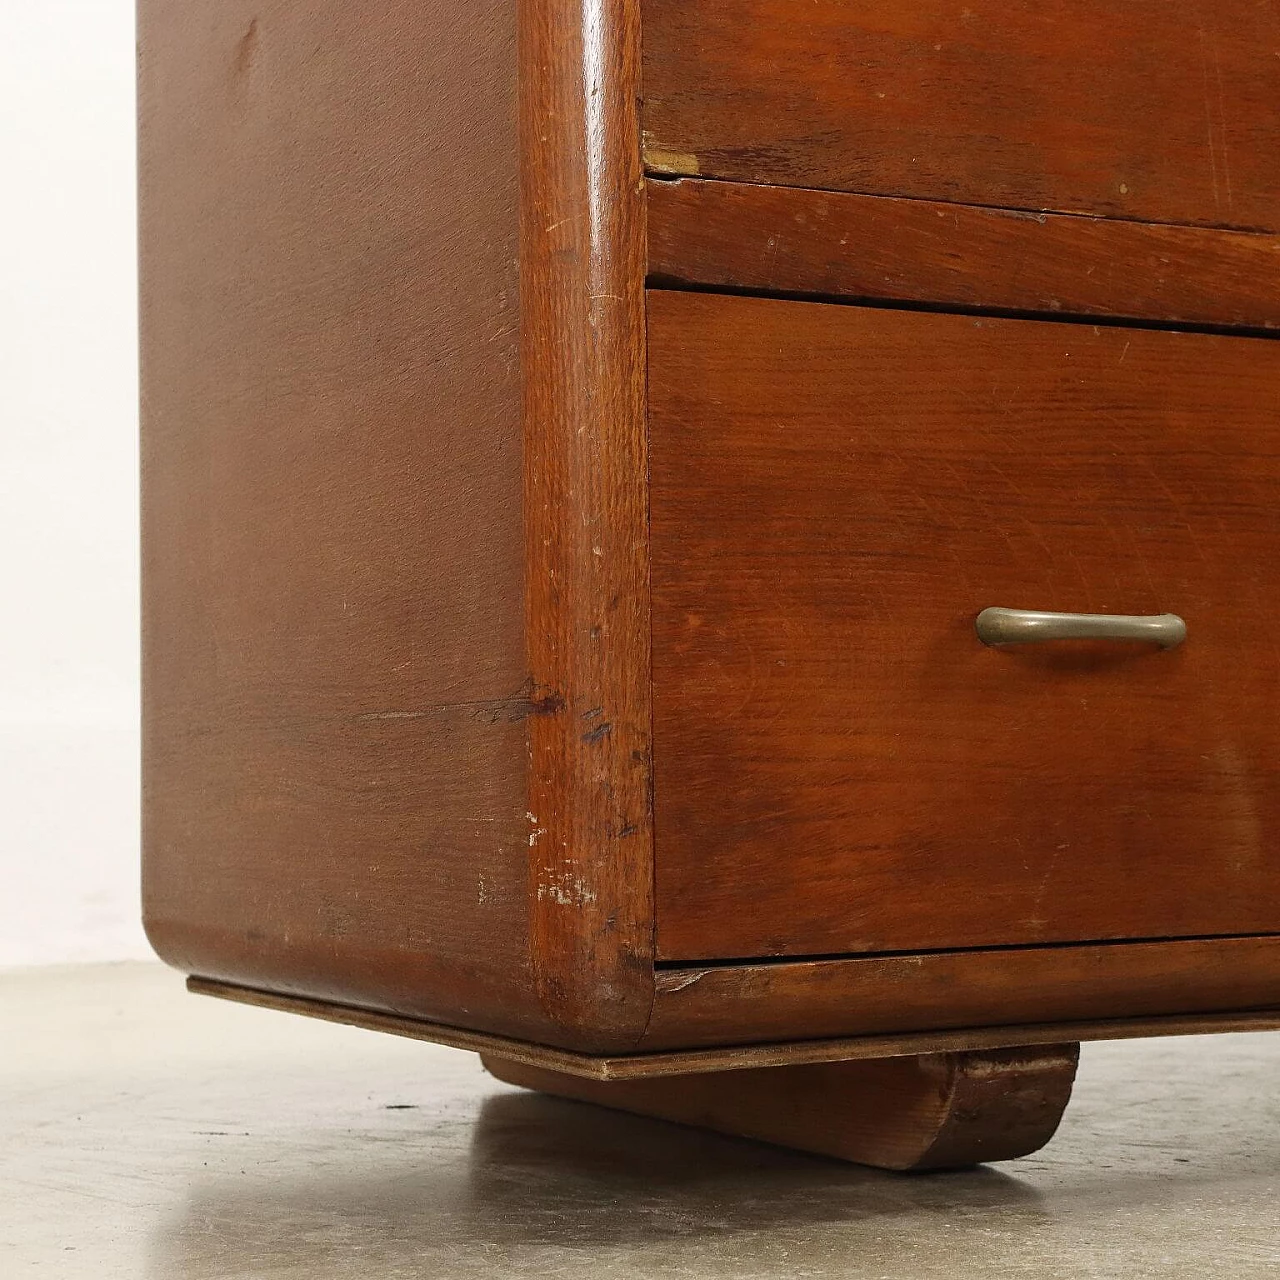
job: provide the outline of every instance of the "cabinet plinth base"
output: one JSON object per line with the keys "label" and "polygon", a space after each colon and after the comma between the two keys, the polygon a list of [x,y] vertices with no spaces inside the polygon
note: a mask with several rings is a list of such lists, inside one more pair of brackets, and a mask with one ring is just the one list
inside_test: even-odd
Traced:
{"label": "cabinet plinth base", "polygon": [[1052,1139],[1070,1098],[1079,1058],[1079,1044],[1060,1045],[726,1071],[661,1078],[614,1081],[593,1080],[483,1054],[483,1065],[499,1080],[541,1092],[895,1171],[950,1169],[1026,1156]]}

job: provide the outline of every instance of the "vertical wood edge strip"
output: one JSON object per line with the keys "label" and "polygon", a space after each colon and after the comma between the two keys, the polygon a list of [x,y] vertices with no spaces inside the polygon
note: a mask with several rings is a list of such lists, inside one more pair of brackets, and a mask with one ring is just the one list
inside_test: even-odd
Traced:
{"label": "vertical wood edge strip", "polygon": [[644,362],[645,197],[638,124],[639,0],[520,0],[522,380],[524,405],[527,647],[537,712],[528,720],[531,949],[539,996],[548,1017],[573,1033],[576,1046],[598,1050],[632,1047],[647,1023],[654,993],[647,507]]}

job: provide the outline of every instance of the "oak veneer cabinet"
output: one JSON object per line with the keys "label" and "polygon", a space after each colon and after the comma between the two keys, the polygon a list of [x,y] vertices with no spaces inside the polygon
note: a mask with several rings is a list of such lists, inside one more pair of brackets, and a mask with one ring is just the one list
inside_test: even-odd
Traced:
{"label": "oak veneer cabinet", "polygon": [[1280,167],[1280,9],[1249,0],[560,0],[140,1],[145,661],[145,916],[156,950],[203,991],[473,1048],[513,1082],[900,1168],[1015,1156],[1047,1140],[1068,1098],[1079,1040],[1280,1025]]}

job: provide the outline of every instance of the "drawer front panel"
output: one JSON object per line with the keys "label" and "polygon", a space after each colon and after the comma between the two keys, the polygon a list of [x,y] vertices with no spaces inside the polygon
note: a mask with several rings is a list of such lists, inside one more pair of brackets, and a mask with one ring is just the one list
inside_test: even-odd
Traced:
{"label": "drawer front panel", "polygon": [[[1191,937],[1280,931],[1280,638],[1280,344],[1263,340],[661,292],[650,294],[651,470],[658,946],[663,959],[899,951],[1125,938]],[[1087,640],[988,649],[975,637],[975,615],[986,607],[1183,616],[1190,636],[1180,649]]]}
{"label": "drawer front panel", "polygon": [[1280,8],[1245,0],[896,0],[644,0],[644,125],[647,156],[651,169],[757,182],[1035,209],[1073,211],[1157,221],[1275,230],[1280,219],[1280,63]]}

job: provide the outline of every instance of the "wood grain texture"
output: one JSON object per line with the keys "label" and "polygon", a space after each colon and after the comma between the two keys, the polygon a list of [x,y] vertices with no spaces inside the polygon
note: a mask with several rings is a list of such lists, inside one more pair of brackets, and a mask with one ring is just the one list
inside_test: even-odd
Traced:
{"label": "wood grain texture", "polygon": [[[658,956],[670,960],[928,950],[1032,943],[1270,933],[1280,929],[1280,802],[1274,614],[1280,546],[1280,346],[1269,341],[658,292],[650,295],[651,435]],[[974,615],[990,606],[1185,616],[1191,640],[1171,653],[1111,642],[987,649],[974,636]]]}
{"label": "wood grain texture", "polygon": [[1071,1039],[1096,1038],[1083,1024],[1139,1019],[1200,1018],[1208,1030],[1219,1015],[1280,1008],[1280,937],[1257,937],[954,952],[675,969],[660,971],[653,1015],[642,1047],[646,1052],[797,1039],[924,1034],[983,1027],[1075,1025]]}
{"label": "wood grain texture", "polygon": [[637,24],[633,7],[488,0],[460,15],[447,5],[393,2],[358,16],[333,3],[200,6],[145,0],[140,16],[146,594],[146,922],[160,955],[189,972],[316,998],[598,1049],[630,1047],[642,1030],[652,999],[646,504],[643,423],[643,196],[636,113]]}
{"label": "wood grain texture", "polygon": [[646,154],[650,169],[761,183],[1274,231],[1280,226],[1280,170],[1273,161],[1280,138],[1280,77],[1276,73],[1280,10],[1254,0],[1127,0],[898,0],[644,0]]}
{"label": "wood grain texture", "polygon": [[748,1070],[624,1082],[595,1081],[485,1054],[484,1067],[500,1081],[567,1098],[876,1167],[900,1171],[957,1168],[1018,1158],[1039,1149],[1052,1138],[1069,1101],[1080,1054],[1078,1044]]}
{"label": "wood grain texture", "polygon": [[1238,1032],[1280,1030],[1280,1009],[1238,1013],[969,1028],[888,1035],[814,1039],[684,1050],[619,1054],[594,1054],[393,1014],[193,977],[186,984],[192,992],[260,1008],[289,1012],[335,1023],[494,1056],[592,1080],[637,1080],[833,1062],[867,1061],[934,1053],[985,1052],[1008,1048],[1050,1045],[1066,1041],[1093,1041]]}
{"label": "wood grain texture", "polygon": [[557,1021],[573,1029],[579,1047],[620,1048],[638,1040],[647,1019],[653,988],[649,610],[645,455],[644,196],[636,111],[639,41],[636,0],[527,0],[521,5],[522,259],[528,655],[537,698],[551,713],[529,720],[531,915],[540,996]]}
{"label": "wood grain texture", "polygon": [[[485,0],[465,12],[396,0],[358,18],[332,3],[199,6],[144,0],[140,13],[145,667],[144,911],[160,955],[225,994],[452,1043],[523,1043],[594,1072],[670,1073],[826,1059],[1061,1038],[1037,1018],[1102,1018],[1077,1034],[1141,1034],[1187,1026],[1140,1015],[1264,1004],[1271,987],[1231,942],[1161,984],[1150,967],[1050,965],[1032,956],[933,969],[913,987],[899,971],[755,965],[659,976],[655,1006],[645,346],[645,186],[639,149],[636,0]],[[1091,936],[1095,918],[1114,931],[1275,927],[1274,784],[1265,762],[1277,678],[1257,663],[1274,559],[1275,450],[1262,402],[1276,393],[1274,347],[1189,337],[1020,326],[660,296],[655,334],[663,355],[655,440],[663,563],[659,667],[665,898],[676,958],[822,951]],[[1183,593],[1196,647],[1146,666],[1105,655],[1059,663],[969,651],[965,619],[975,587],[1040,587],[1102,607]],[[910,620],[943,627],[922,667],[877,611],[898,591]],[[857,221],[835,197],[815,239],[785,239],[797,279],[811,279],[816,243]],[[902,715],[928,715],[912,754],[882,750]],[[874,794],[868,813],[846,803],[851,742]],[[1238,262],[1216,294],[1224,311],[1254,305]],[[1000,241],[972,222],[966,263],[995,262]],[[1071,795],[1084,795],[1084,832],[1059,850]],[[1009,768],[1007,727],[1022,726],[1033,756]],[[955,748],[957,726],[983,708],[978,747]],[[746,1037],[779,1041],[767,1050],[697,1049]],[[855,662],[869,626],[882,664]],[[1053,735],[1053,716],[1083,709],[1075,729]],[[1184,282],[1174,302],[1211,305]]]}
{"label": "wood grain texture", "polygon": [[518,210],[514,14],[507,0],[485,0],[441,22],[441,6],[397,0],[358,12],[335,1],[203,4],[142,0],[140,20],[144,611],[144,886],[147,929],[161,956],[185,970],[426,1016],[470,1016],[490,1026],[544,1033],[529,957],[526,721],[543,711],[529,686],[524,644],[517,244]]}
{"label": "wood grain texture", "polygon": [[1066,215],[1025,213],[936,202],[713,181],[649,181],[648,210],[649,273],[655,282],[847,298],[1196,324],[1266,328],[1280,326],[1280,237]]}

